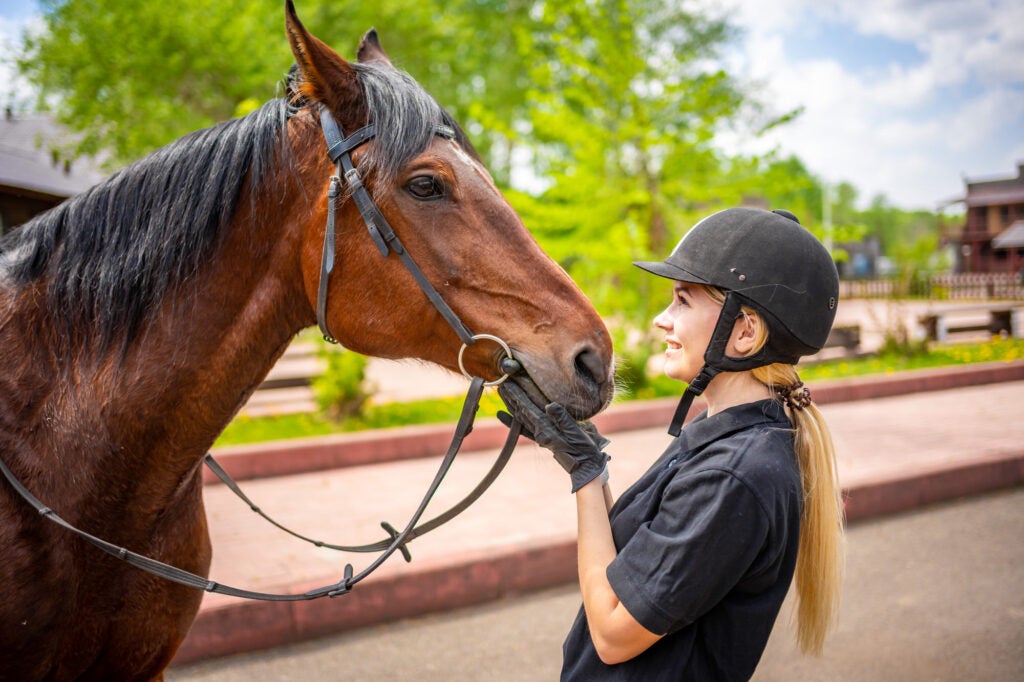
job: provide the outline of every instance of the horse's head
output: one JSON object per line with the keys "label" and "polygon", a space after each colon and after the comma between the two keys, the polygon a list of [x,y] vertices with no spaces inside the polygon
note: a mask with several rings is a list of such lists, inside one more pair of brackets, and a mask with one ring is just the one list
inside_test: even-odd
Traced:
{"label": "horse's head", "polygon": [[[330,177],[335,172],[321,131],[320,112],[326,109],[347,136],[372,123],[375,134],[350,155],[381,214],[444,301],[473,333],[494,335],[506,341],[532,380],[549,400],[561,402],[577,417],[588,417],[606,405],[613,393],[613,352],[608,332],[594,308],[568,275],[542,251],[503,196],[455,121],[417,84],[392,66],[372,30],[363,37],[356,63],[349,63],[304,28],[288,0],[286,27],[299,72],[293,95],[302,108],[288,123],[293,146],[307,152],[315,167],[306,173],[313,210],[305,217],[302,263],[305,286],[311,304],[318,301]],[[349,349],[379,357],[424,359],[458,371],[461,339],[416,282],[393,248],[383,257],[352,198],[352,182],[346,182],[339,200],[333,273],[327,277],[325,322],[331,333]],[[464,351],[464,368],[472,374],[492,380],[501,374],[502,348],[489,340],[479,340]]]}

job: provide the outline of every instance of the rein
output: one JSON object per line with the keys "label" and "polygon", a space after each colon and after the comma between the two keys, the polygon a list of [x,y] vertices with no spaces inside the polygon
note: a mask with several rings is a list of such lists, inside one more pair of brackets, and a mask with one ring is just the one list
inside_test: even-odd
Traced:
{"label": "rein", "polygon": [[[256,511],[276,526],[295,536],[319,546],[354,552],[383,552],[367,567],[356,575],[351,564],[345,566],[343,577],[339,582],[298,594],[265,593],[225,585],[113,544],[76,527],[66,521],[32,494],[0,459],[0,471],[18,494],[41,515],[75,534],[111,555],[156,576],[193,588],[246,599],[281,602],[300,601],[341,596],[348,593],[354,585],[367,577],[398,550],[407,561],[411,561],[407,543],[450,520],[473,503],[500,474],[514,449],[521,431],[520,423],[514,422],[494,465],[478,486],[460,502],[446,512],[421,525],[417,525],[452,464],[466,436],[470,433],[485,382],[477,376],[472,380],[454,436],[434,478],[417,509],[401,533],[385,521],[381,524],[391,537],[377,543],[355,547],[336,546],[309,539],[285,528],[264,514],[248,500],[230,477],[222,479]],[[215,463],[211,467],[218,476],[225,472]],[[206,454],[207,464],[214,460]]]}
{"label": "rein", "polygon": [[[397,547],[407,562],[413,560],[406,544],[453,519],[479,498],[497,478],[508,462],[521,432],[521,424],[515,420],[508,436],[493,465],[477,486],[459,502],[443,513],[400,534],[390,523],[383,521],[380,525],[390,536],[375,543],[353,546],[333,544],[305,536],[286,527],[268,515],[245,494],[237,483],[208,452],[204,458],[207,466],[233,493],[248,505],[252,511],[274,526],[296,538],[322,548],[353,553],[367,553],[389,550],[397,537],[403,540]],[[439,470],[439,475],[443,477],[461,446],[463,440],[472,430],[472,416],[464,429],[461,417],[455,434]],[[474,414],[478,407],[480,390],[472,383],[463,408],[463,418],[468,408],[472,404]],[[424,500],[429,501],[437,487],[432,486]],[[422,512],[417,512],[412,522],[417,522]]]}
{"label": "rein", "polygon": [[[0,459],[0,471],[16,492],[42,516],[70,531],[111,555],[156,576],[196,589],[248,599],[270,601],[299,601],[345,595],[398,550],[407,562],[412,560],[407,543],[447,522],[466,509],[484,493],[505,467],[521,433],[521,423],[513,421],[507,438],[494,464],[478,485],[458,503],[442,514],[421,524],[420,520],[452,464],[465,438],[471,431],[484,387],[500,384],[521,369],[508,344],[496,336],[472,333],[427,279],[369,195],[351,158],[351,152],[374,137],[376,133],[373,123],[345,137],[327,109],[321,105],[320,117],[329,157],[336,167],[336,174],[331,176],[328,192],[328,214],[323,248],[317,306],[318,324],[326,342],[339,343],[328,329],[326,318],[328,280],[335,264],[336,206],[344,177],[371,237],[382,256],[397,255],[430,301],[454,330],[463,344],[459,352],[459,367],[470,383],[461,414],[448,449],[433,480],[416,510],[401,532],[385,520],[381,525],[389,536],[376,543],[356,546],[335,545],[309,538],[285,527],[267,515],[245,495],[237,484],[208,452],[204,458],[208,467],[255,512],[272,524],[297,538],[318,546],[348,552],[382,552],[375,560],[357,575],[348,563],[339,582],[299,594],[264,593],[228,586],[118,546],[73,526],[34,496]],[[464,349],[481,339],[487,339],[499,344],[506,354],[499,364],[503,375],[492,382],[469,375],[463,364]],[[434,133],[453,140],[454,130],[438,125]]]}

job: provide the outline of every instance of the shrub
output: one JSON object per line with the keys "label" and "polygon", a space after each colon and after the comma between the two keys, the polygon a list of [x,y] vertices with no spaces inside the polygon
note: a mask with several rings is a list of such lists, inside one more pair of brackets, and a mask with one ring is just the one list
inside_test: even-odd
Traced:
{"label": "shrub", "polygon": [[366,371],[367,357],[337,346],[330,346],[325,342],[321,342],[320,356],[325,360],[325,369],[321,375],[313,379],[312,386],[318,404],[324,415],[335,421],[341,421],[347,418],[362,416],[372,392],[366,381]]}

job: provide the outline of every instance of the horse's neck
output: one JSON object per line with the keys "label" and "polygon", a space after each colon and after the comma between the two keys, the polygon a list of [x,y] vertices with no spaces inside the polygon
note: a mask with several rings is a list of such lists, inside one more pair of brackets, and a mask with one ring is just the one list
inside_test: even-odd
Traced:
{"label": "horse's neck", "polygon": [[[118,399],[127,410],[142,414],[150,424],[158,424],[165,433],[164,446],[177,456],[192,457],[202,454],[269,371],[296,332],[308,323],[310,307],[302,292],[300,273],[281,271],[291,263],[297,268],[297,241],[289,235],[245,235],[237,228],[222,251],[227,254],[250,253],[245,243],[265,237],[274,247],[251,256],[251,260],[212,261],[194,287],[176,292],[176,305],[167,306],[156,316],[130,355],[131,370],[117,381],[124,395]],[[128,422],[123,429],[146,434],[150,426]],[[189,312],[186,317],[178,314],[179,308]]]}
{"label": "horse's neck", "polygon": [[[243,214],[220,251],[225,254],[247,254],[244,258],[214,259],[193,280],[175,289],[125,349],[117,348],[100,360],[65,357],[36,343],[44,315],[25,311],[23,320],[8,320],[5,335],[17,328],[25,353],[15,386],[0,378],[0,385],[26,392],[18,407],[4,399],[0,440],[33,471],[74,470],[77,478],[110,495],[122,490],[126,496],[145,494],[155,508],[174,497],[185,481],[194,481],[197,461],[263,378],[297,331],[309,323],[312,313],[301,284],[298,234],[244,234],[252,225]],[[49,491],[75,504],[85,504],[95,489],[60,489],[55,477],[40,477],[37,484],[58,486]],[[269,245],[252,254],[251,239]],[[28,418],[19,426],[16,411]]]}

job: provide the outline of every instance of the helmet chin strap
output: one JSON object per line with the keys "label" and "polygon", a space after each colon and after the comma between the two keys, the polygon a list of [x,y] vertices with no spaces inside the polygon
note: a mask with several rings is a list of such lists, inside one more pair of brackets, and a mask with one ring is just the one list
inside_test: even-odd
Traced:
{"label": "helmet chin strap", "polygon": [[694,399],[702,393],[713,378],[722,371],[706,364],[688,385],[682,396],[673,416],[668,432],[675,437],[679,436],[685,419]]}
{"label": "helmet chin strap", "polygon": [[731,291],[727,291],[722,308],[710,341],[704,355],[705,364],[694,379],[690,381],[680,400],[672,419],[668,432],[674,436],[679,436],[685,419],[694,399],[703,393],[711,381],[721,372],[742,371],[769,364],[776,360],[766,346],[753,355],[740,358],[727,356],[726,351],[736,320],[742,313],[742,300]]}

